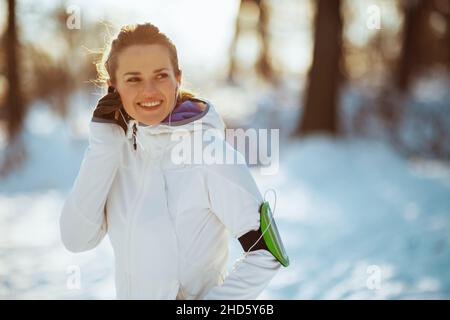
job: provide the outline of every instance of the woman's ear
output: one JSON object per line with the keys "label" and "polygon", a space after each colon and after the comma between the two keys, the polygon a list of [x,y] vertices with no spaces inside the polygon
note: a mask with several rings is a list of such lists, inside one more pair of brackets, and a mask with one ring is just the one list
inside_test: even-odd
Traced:
{"label": "woman's ear", "polygon": [[111,81],[108,78],[107,82],[108,88],[108,93],[112,93],[117,91],[115,87],[113,86]]}
{"label": "woman's ear", "polygon": [[178,88],[180,86],[182,78],[182,72],[181,69],[178,75],[176,75],[176,80],[178,84]]}
{"label": "woman's ear", "polygon": [[107,82],[108,87],[108,91],[112,91],[113,92],[117,91],[117,90],[113,85],[110,79],[108,79]]}

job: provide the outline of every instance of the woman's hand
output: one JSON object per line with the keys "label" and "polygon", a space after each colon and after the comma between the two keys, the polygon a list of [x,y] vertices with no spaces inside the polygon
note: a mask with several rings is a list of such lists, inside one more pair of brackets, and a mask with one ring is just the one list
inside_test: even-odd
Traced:
{"label": "woman's hand", "polygon": [[97,105],[93,113],[93,121],[94,118],[106,120],[106,122],[115,123],[119,125],[123,129],[126,134],[127,130],[127,123],[131,118],[126,112],[123,106],[119,93],[111,85],[108,88],[108,93],[99,100]]}

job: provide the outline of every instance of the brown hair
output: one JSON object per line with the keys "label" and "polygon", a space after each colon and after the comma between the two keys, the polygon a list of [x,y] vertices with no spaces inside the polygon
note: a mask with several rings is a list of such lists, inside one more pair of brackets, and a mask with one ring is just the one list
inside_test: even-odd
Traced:
{"label": "brown hair", "polygon": [[[169,52],[169,57],[176,76],[178,76],[181,72],[179,67],[176,47],[170,39],[155,26],[150,23],[146,23],[142,24],[136,24],[123,26],[117,36],[103,52],[102,55],[101,60],[96,63],[97,72],[98,76],[97,81],[104,84],[108,79],[113,83],[115,83],[115,73],[117,69],[118,55],[126,48],[133,45],[158,44],[167,48]],[[195,96],[194,93],[184,89],[180,89],[177,98],[177,103],[187,100]]]}

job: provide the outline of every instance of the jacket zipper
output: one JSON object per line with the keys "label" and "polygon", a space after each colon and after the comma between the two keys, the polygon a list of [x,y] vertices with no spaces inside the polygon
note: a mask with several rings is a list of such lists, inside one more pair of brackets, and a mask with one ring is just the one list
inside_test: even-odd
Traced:
{"label": "jacket zipper", "polygon": [[[133,210],[130,210],[129,218],[128,229],[128,241],[127,245],[128,255],[127,263],[128,297],[130,297],[132,288],[131,283],[131,253],[132,229],[136,215],[136,209],[143,192],[145,184],[145,179],[149,164],[147,164],[147,157],[144,156],[143,162],[144,166],[143,173],[139,182],[140,187],[139,192],[136,196],[134,202]],[[163,172],[161,172],[163,179],[167,210],[169,210],[168,191],[166,178]],[[175,223],[172,219],[168,211],[168,218],[171,222],[173,227],[173,231],[175,238],[176,243],[177,251],[179,251],[178,244],[178,237],[175,230]],[[137,131],[136,122],[133,125],[133,146],[136,151],[136,139]],[[181,284],[179,281],[179,261],[177,261],[177,274],[178,282],[181,288]],[[158,170],[162,170],[161,164]],[[183,288],[181,292],[184,292]],[[138,155],[136,152],[136,156]]]}
{"label": "jacket zipper", "polygon": [[[127,230],[128,230],[127,244],[126,248],[128,252],[127,257],[128,255],[127,262],[127,281],[128,297],[130,297],[132,288],[131,282],[131,253],[132,231],[132,227],[133,229],[136,208],[138,204],[138,200],[140,199],[143,189],[147,168],[145,158],[143,162],[144,166],[143,173],[139,182],[140,188],[138,193],[133,201],[134,205],[127,216],[128,217],[128,226]],[[134,123],[133,128],[133,146],[136,151],[136,138],[137,130],[136,123]],[[137,152],[135,156],[138,156]]]}
{"label": "jacket zipper", "polygon": [[133,127],[133,144],[134,150],[137,150],[136,137],[137,133],[137,129],[136,122],[134,122]]}

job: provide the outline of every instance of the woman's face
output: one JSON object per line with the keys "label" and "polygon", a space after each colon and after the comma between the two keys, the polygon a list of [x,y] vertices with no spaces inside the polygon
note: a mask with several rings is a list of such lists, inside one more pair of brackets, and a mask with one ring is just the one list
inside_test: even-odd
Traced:
{"label": "woman's face", "polygon": [[153,45],[133,45],[123,50],[118,56],[118,66],[116,70],[116,81],[115,86],[121,98],[124,108],[129,115],[138,121],[148,125],[159,124],[173,109],[176,102],[176,91],[181,79],[181,74],[176,76],[172,65],[169,58],[169,52],[167,48],[161,45],[155,44]]}

